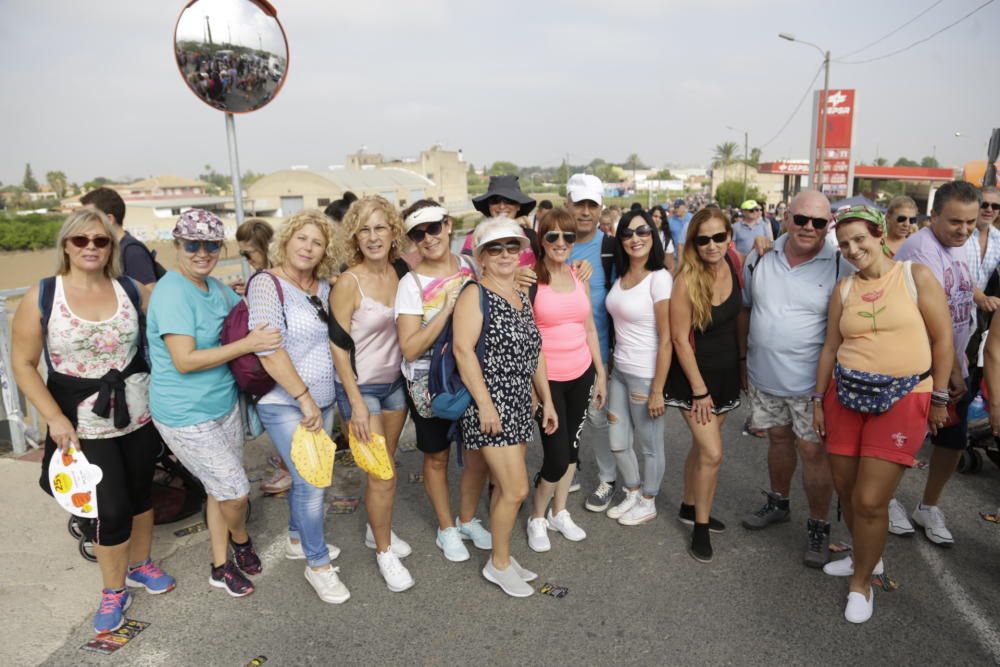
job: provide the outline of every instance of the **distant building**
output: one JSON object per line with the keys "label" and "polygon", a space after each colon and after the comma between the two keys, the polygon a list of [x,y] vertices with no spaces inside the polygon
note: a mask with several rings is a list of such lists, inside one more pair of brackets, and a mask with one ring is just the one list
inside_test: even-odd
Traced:
{"label": "distant building", "polygon": [[447,150],[436,144],[429,149],[421,152],[418,158],[397,159],[385,160],[381,154],[366,153],[363,150],[347,156],[346,168],[355,170],[374,169],[403,169],[424,177],[433,183],[426,193],[426,198],[431,198],[441,203],[451,210],[458,211],[471,209],[468,191],[467,173],[468,165],[464,162],[461,151]]}
{"label": "distant building", "polygon": [[137,200],[172,198],[202,197],[206,196],[209,185],[202,181],[171,175],[164,175],[140,180],[133,183],[118,185],[113,183],[107,186],[116,190],[126,202]]}

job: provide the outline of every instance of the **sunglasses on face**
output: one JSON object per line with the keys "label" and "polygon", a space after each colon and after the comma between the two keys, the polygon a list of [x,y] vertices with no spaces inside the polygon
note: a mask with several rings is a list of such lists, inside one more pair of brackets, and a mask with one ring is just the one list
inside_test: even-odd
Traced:
{"label": "sunglasses on face", "polygon": [[800,227],[804,227],[806,224],[811,222],[814,229],[819,230],[824,228],[829,222],[829,221],[823,218],[817,218],[799,214],[797,214],[792,216],[794,224]]}
{"label": "sunglasses on face", "polygon": [[549,243],[552,244],[556,243],[561,237],[567,244],[571,244],[575,243],[576,237],[576,232],[567,232],[549,231],[544,236],[544,240]]}
{"label": "sunglasses on face", "polygon": [[185,240],[183,243],[183,248],[187,253],[194,254],[198,253],[202,249],[209,254],[213,254],[218,253],[221,249],[221,242],[215,241],[207,241]]}
{"label": "sunglasses on face", "polygon": [[488,244],[485,248],[485,252],[491,257],[498,257],[504,252],[516,256],[520,254],[521,250],[521,244],[517,241],[509,241],[505,243],[494,243]]}
{"label": "sunglasses on face", "polygon": [[624,228],[621,232],[621,238],[624,240],[631,239],[635,234],[641,238],[646,238],[652,236],[653,228],[645,224],[635,228]]}
{"label": "sunglasses on face", "polygon": [[324,309],[322,301],[315,295],[310,295],[308,298],[309,303],[315,308],[318,318],[324,323],[329,323],[329,315]]}
{"label": "sunglasses on face", "polygon": [[103,249],[109,246],[111,242],[111,238],[104,235],[99,235],[91,237],[84,235],[74,235],[67,239],[71,244],[77,248],[82,249],[86,248],[89,244],[93,243],[94,247],[98,249]]}
{"label": "sunglasses on face", "polygon": [[1000,203],[982,202],[980,208],[985,211],[986,210],[991,209],[995,212],[1000,212]]}
{"label": "sunglasses on face", "polygon": [[917,216],[910,217],[902,215],[898,215],[895,219],[897,223],[903,223],[905,222],[909,224],[916,224],[917,220]]}
{"label": "sunglasses on face", "polygon": [[419,243],[423,241],[427,235],[437,236],[442,232],[444,220],[427,224],[424,229],[415,228],[409,231],[406,235],[415,243]]}
{"label": "sunglasses on face", "polygon": [[487,199],[487,206],[491,206],[499,205],[501,204],[509,206],[519,206],[517,202],[498,196],[493,196]]}
{"label": "sunglasses on face", "polygon": [[746,212],[761,212],[762,209],[758,207],[750,209],[746,209]]}
{"label": "sunglasses on face", "polygon": [[720,245],[726,243],[728,239],[728,233],[724,232],[720,232],[710,236],[704,235],[696,236],[694,240],[697,246],[707,246],[708,244],[713,242]]}

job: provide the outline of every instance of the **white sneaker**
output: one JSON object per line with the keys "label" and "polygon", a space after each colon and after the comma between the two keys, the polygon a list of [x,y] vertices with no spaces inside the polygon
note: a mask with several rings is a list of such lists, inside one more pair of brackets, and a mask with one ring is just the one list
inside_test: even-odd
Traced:
{"label": "white sneaker", "polygon": [[490,532],[483,527],[481,521],[477,518],[473,518],[467,523],[461,522],[460,518],[456,516],[455,523],[463,540],[471,540],[476,548],[483,550],[492,550],[492,537]]}
{"label": "white sneaker", "polygon": [[932,506],[926,507],[919,503],[917,507],[912,514],[912,518],[914,522],[924,528],[926,537],[932,542],[943,547],[948,547],[954,544],[954,538],[946,526],[944,516],[940,509],[936,506]]}
{"label": "white sneaker", "polygon": [[315,570],[310,567],[305,567],[305,577],[315,590],[321,600],[328,603],[339,604],[347,601],[350,597],[350,593],[346,586],[341,582],[338,575],[339,567],[328,567],[324,569]]}
{"label": "white sneaker", "polygon": [[500,570],[493,565],[492,556],[487,562],[482,571],[483,576],[489,581],[498,585],[504,592],[513,597],[529,597],[534,593],[534,589],[523,580],[512,563],[504,570]]}
{"label": "white sneaker", "polygon": [[638,500],[628,511],[618,518],[618,523],[622,525],[631,526],[639,525],[654,520],[658,514],[655,505],[655,498],[647,498],[640,496]]}
{"label": "white sneaker", "polygon": [[[823,572],[831,576],[837,576],[841,577],[852,576],[854,573],[853,559],[850,555],[842,559],[831,561],[823,566]],[[884,571],[884,564],[882,559],[880,559],[872,572],[873,576],[883,575]]]}
{"label": "white sneaker", "polygon": [[391,548],[385,552],[376,554],[377,558],[377,562],[380,572],[390,591],[395,592],[402,592],[412,587],[415,583],[407,568],[403,565],[394,551]]}
{"label": "white sneaker", "polygon": [[[412,549],[409,544],[400,538],[391,530],[390,548],[395,555],[400,558],[404,558],[408,556],[412,553]],[[378,548],[370,525],[366,523],[366,531],[365,544],[367,548],[374,549]]]}
{"label": "white sneaker", "polygon": [[560,533],[567,539],[571,541],[581,541],[587,537],[587,533],[574,522],[568,510],[564,509],[553,517],[551,509],[548,510],[547,517],[547,523],[550,528]]}
{"label": "white sneaker", "polygon": [[870,586],[867,600],[863,594],[854,592],[849,593],[844,614],[847,621],[858,624],[866,622],[871,618],[873,611],[874,593]]}
{"label": "white sneaker", "polygon": [[[293,543],[290,538],[286,536],[285,557],[292,560],[300,560],[306,558],[301,541],[297,543]],[[334,545],[327,543],[330,560],[336,560],[342,551]]]}
{"label": "white sneaker", "polygon": [[538,578],[538,574],[520,565],[516,559],[511,555],[510,560],[511,564],[514,568],[520,578],[527,583],[533,581]]}
{"label": "white sneaker", "polygon": [[622,502],[615,506],[607,510],[606,514],[608,518],[617,520],[636,505],[639,501],[640,493],[638,489],[634,490],[626,490],[626,495]]}
{"label": "white sneaker", "polygon": [[548,528],[548,521],[544,518],[529,518],[527,525],[527,532],[528,544],[531,549],[537,552],[548,552],[551,548],[551,544],[547,534]]}
{"label": "white sneaker", "polygon": [[461,562],[469,559],[470,555],[464,544],[461,536],[457,528],[453,526],[442,530],[438,528],[436,536],[436,544],[443,553],[447,560],[454,562]]}
{"label": "white sneaker", "polygon": [[894,498],[890,500],[888,508],[889,524],[888,531],[892,534],[900,536],[912,536],[915,532],[914,528],[907,515],[905,507]]}

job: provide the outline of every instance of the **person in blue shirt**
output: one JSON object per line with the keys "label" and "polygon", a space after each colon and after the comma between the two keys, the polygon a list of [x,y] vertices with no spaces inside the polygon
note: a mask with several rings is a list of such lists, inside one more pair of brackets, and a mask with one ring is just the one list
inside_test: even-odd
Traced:
{"label": "person in blue shirt", "polygon": [[[595,175],[575,174],[568,180],[565,208],[575,218],[577,229],[576,241],[569,258],[571,263],[586,259],[593,269],[588,281],[594,321],[597,330],[603,363],[608,364],[610,340],[610,320],[605,305],[605,300],[610,284],[610,268],[613,257],[614,238],[607,236],[597,228],[603,201],[603,183]],[[603,512],[610,506],[616,489],[616,464],[608,440],[607,410],[591,405],[588,410],[587,419],[595,433],[592,439],[598,470],[598,485],[585,502],[585,509],[595,512]]]}
{"label": "person in blue shirt", "polygon": [[677,199],[674,203],[674,212],[667,220],[670,232],[670,236],[674,247],[674,259],[678,266],[681,257],[683,257],[683,248],[688,226],[692,217],[691,213],[687,211],[687,206],[685,200],[681,199]]}

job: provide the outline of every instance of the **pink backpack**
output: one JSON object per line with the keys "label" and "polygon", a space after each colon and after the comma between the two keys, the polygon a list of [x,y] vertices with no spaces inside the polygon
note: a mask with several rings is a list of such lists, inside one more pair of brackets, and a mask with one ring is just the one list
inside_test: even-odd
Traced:
{"label": "pink backpack", "polygon": [[[274,388],[275,380],[267,373],[256,354],[248,353],[229,362],[230,369],[240,390],[255,398],[260,398]],[[241,340],[249,334],[249,310],[247,301],[250,285],[253,279],[260,275],[266,275],[273,281],[283,308],[284,304],[283,290],[277,278],[266,271],[259,271],[250,277],[246,284],[245,297],[232,309],[223,322],[220,338],[223,345]]]}

